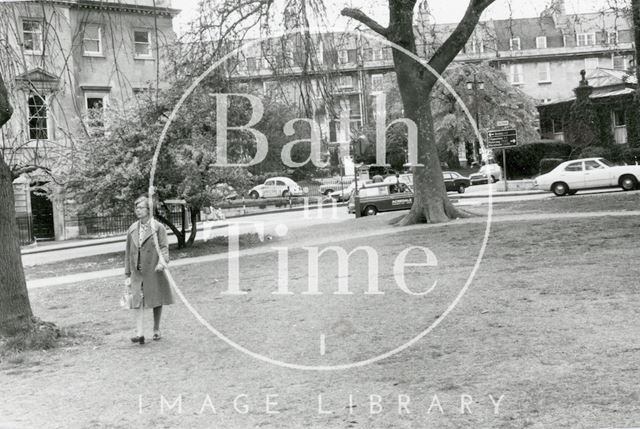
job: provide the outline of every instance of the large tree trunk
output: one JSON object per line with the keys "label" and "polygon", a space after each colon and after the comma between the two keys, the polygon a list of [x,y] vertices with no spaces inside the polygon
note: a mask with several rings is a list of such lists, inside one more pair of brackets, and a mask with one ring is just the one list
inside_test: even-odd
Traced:
{"label": "large tree trunk", "polygon": [[12,181],[13,177],[9,168],[0,156],[0,335],[12,335],[20,331],[27,330],[31,325],[32,312],[26,286],[17,233],[18,229],[16,219]]}
{"label": "large tree trunk", "polygon": [[[11,335],[17,332],[28,329],[32,323],[32,313],[26,285],[17,233],[18,229],[16,219],[13,186],[13,176],[0,152],[0,335]],[[0,128],[11,118],[13,111],[3,79],[0,73]]]}

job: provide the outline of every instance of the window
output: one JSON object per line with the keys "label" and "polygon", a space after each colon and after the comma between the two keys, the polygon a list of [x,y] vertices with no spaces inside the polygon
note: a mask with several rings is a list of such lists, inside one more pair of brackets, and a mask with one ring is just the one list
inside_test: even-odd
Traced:
{"label": "window", "polygon": [[338,58],[339,64],[346,64],[349,62],[349,58],[348,51],[346,50],[339,50],[338,53]]}
{"label": "window", "polygon": [[338,79],[338,87],[341,88],[353,88],[353,77],[351,76],[340,76]]}
{"label": "window", "polygon": [[538,67],[538,82],[541,83],[546,83],[551,82],[550,65],[549,61],[544,63],[539,63],[537,67]]}
{"label": "window", "polygon": [[83,54],[87,56],[102,56],[102,28],[98,25],[88,24],[84,26],[83,39]]}
{"label": "window", "polygon": [[520,50],[521,48],[520,42],[520,38],[518,37],[514,38],[511,38],[509,43],[510,49],[511,50]]}
{"label": "window", "polygon": [[252,71],[256,71],[257,69],[257,65],[256,58],[252,57],[250,57],[246,59],[247,65],[247,70]]}
{"label": "window", "polygon": [[586,71],[587,70],[593,70],[599,67],[599,59],[597,58],[585,58],[584,62]]}
{"label": "window", "polygon": [[23,45],[25,53],[36,54],[41,54],[43,51],[42,26],[41,21],[35,20],[25,20],[22,22],[23,34]]}
{"label": "window", "polygon": [[582,34],[577,34],[576,39],[577,46],[594,46],[595,44],[595,33],[580,33]]}
{"label": "window", "polygon": [[552,122],[552,129],[554,134],[562,133],[563,131],[563,124],[561,120],[557,120],[553,119]]}
{"label": "window", "polygon": [[585,161],[585,170],[592,170],[597,169],[604,168],[603,166],[596,161],[592,160],[588,161]]}
{"label": "window", "polygon": [[626,59],[624,56],[614,56],[616,55],[612,56],[612,68],[616,70],[627,70]]}
{"label": "window", "polygon": [[135,56],[141,58],[150,58],[152,57],[150,37],[150,31],[134,31]]}
{"label": "window", "polygon": [[103,115],[106,96],[103,96],[92,94],[88,95],[85,95],[87,114],[87,126],[91,128],[100,128],[104,127],[104,117]]}
{"label": "window", "polygon": [[614,126],[619,127],[626,126],[626,122],[625,111],[620,109],[613,111],[614,121]]}
{"label": "window", "polygon": [[382,74],[372,74],[371,77],[371,89],[374,91],[379,91],[383,90],[384,86],[384,78]]}
{"label": "window", "polygon": [[33,140],[48,139],[48,127],[47,118],[48,120],[47,107],[45,98],[35,94],[28,97],[28,109],[29,113],[28,120],[29,138]]}
{"label": "window", "polygon": [[510,65],[510,83],[514,85],[524,83],[523,76],[523,65],[521,64],[514,64]]}
{"label": "window", "polygon": [[607,32],[607,43],[610,45],[617,45],[618,43],[618,32],[616,31],[609,31],[611,32]]}
{"label": "window", "polygon": [[480,39],[473,38],[471,44],[471,52],[474,53],[484,53],[484,45],[482,40]]}
{"label": "window", "polygon": [[547,37],[545,36],[540,36],[536,37],[536,48],[539,49],[543,49],[547,48]]}
{"label": "window", "polygon": [[572,171],[570,172],[583,171],[582,162],[575,162],[569,164],[565,167],[565,171]]}

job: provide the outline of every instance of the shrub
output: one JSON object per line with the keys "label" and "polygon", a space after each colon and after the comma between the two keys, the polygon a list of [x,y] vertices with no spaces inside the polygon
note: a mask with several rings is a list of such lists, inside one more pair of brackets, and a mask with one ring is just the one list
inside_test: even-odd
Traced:
{"label": "shrub", "polygon": [[[541,160],[545,158],[555,158],[565,160],[570,156],[572,150],[571,146],[565,143],[553,140],[543,140],[517,146],[506,150],[507,166],[507,178],[512,179],[527,178],[532,177],[538,174]],[[496,161],[504,168],[501,155],[496,152]]]}
{"label": "shrub", "polygon": [[551,171],[552,170],[557,166],[566,160],[559,158],[542,158],[544,159],[540,160],[539,167],[539,174],[544,174]]}
{"label": "shrub", "polygon": [[636,162],[640,162],[640,148],[627,148],[623,150],[622,149],[621,160],[621,161],[625,162],[628,164],[636,164]]}
{"label": "shrub", "polygon": [[608,158],[611,151],[607,148],[596,146],[589,146],[583,148],[575,158],[586,158],[597,157]]}

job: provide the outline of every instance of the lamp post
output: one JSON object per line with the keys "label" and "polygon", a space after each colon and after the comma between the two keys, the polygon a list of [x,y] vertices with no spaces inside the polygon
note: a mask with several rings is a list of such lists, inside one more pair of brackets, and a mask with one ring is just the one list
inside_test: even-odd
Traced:
{"label": "lamp post", "polygon": [[[484,90],[484,81],[478,80],[475,70],[473,73],[473,81],[466,81],[466,86],[468,90],[473,91],[474,104],[475,116],[476,128],[480,129],[479,97],[479,91]],[[479,147],[478,149],[479,142],[476,140],[474,140],[473,145],[473,156],[474,162],[479,164]]]}

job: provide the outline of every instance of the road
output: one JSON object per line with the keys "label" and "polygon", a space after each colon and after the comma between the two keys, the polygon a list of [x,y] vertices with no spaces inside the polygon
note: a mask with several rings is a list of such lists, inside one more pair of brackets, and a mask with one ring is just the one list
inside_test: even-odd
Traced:
{"label": "road", "polygon": [[[334,212],[331,208],[317,209],[310,209],[306,212],[302,211],[295,211],[261,214],[229,219],[225,221],[214,223],[215,228],[198,232],[197,241],[216,235],[226,235],[227,229],[226,224],[238,224],[239,233],[255,232],[255,224],[263,224],[265,234],[275,235],[277,225],[286,225],[288,230],[294,230],[318,224],[327,224],[344,221],[354,216],[348,214],[345,207],[337,207]],[[23,254],[23,266],[31,266],[95,255],[112,253],[124,251],[124,242],[121,236],[118,242],[118,238],[109,239],[106,243],[100,243],[100,240],[82,242],[85,247],[70,247],[69,243],[46,244],[50,249],[67,246],[64,248],[37,253]],[[486,193],[489,185],[479,185],[468,189],[463,198],[458,198],[458,194],[450,193],[449,195],[455,205],[464,206],[476,206],[488,203]],[[499,204],[517,201],[550,199],[555,197],[550,193],[539,193],[524,195],[502,195],[499,191],[493,194],[494,203]],[[605,192],[612,192],[612,190],[599,190],[597,191],[583,191],[582,194],[595,194]],[[178,240],[170,234],[169,239],[170,243],[174,243]],[[26,253],[32,249],[25,249]],[[203,228],[201,223],[199,229]],[[472,196],[477,193],[477,197]]]}

